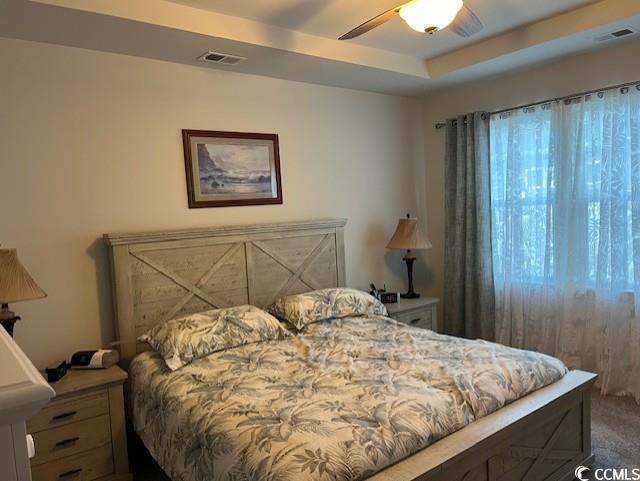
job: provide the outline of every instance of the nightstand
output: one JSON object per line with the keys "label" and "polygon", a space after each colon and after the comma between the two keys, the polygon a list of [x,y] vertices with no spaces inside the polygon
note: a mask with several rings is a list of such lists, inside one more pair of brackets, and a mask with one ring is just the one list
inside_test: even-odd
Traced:
{"label": "nightstand", "polygon": [[27,431],[33,435],[36,453],[31,463],[33,481],[131,481],[128,464],[123,397],[123,384],[128,375],[116,365],[108,369],[92,370],[70,370],[60,381],[51,384],[57,396],[35,416],[27,422]]}
{"label": "nightstand", "polygon": [[402,299],[397,303],[391,303],[385,305],[389,313],[390,317],[398,321],[415,327],[424,328],[436,331],[438,326],[437,319],[437,305],[440,299],[424,297],[415,299]]}

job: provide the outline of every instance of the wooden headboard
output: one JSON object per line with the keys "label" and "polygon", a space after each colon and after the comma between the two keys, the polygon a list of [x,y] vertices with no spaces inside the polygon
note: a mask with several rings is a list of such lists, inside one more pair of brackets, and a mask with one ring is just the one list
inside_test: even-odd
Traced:
{"label": "wooden headboard", "polygon": [[325,220],[242,226],[217,227],[159,232],[103,235],[110,251],[113,291],[121,364],[127,366],[133,357],[147,347],[133,341],[158,322],[195,312],[236,305],[249,304],[265,307],[280,296],[329,287],[345,286],[344,229],[346,219]]}

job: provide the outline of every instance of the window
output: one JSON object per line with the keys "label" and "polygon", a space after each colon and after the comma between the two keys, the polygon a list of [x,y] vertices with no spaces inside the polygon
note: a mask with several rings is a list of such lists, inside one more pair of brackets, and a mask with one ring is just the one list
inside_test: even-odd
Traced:
{"label": "window", "polygon": [[612,90],[566,102],[557,102],[492,116],[490,129],[493,267],[496,287],[514,283],[568,285],[578,288],[594,287],[614,291],[637,289],[640,285],[640,89]]}

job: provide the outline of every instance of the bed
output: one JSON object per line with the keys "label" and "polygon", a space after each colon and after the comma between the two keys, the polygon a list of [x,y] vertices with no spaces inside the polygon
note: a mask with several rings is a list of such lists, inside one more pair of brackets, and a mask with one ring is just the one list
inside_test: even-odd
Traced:
{"label": "bed", "polygon": [[[164,422],[161,409],[148,407],[180,404],[180,390],[194,391],[194,379],[205,378],[224,354],[217,353],[169,375],[157,355],[133,340],[157,323],[180,315],[218,307],[248,304],[264,307],[280,296],[345,285],[344,220],[317,221],[148,233],[105,235],[112,259],[114,297],[123,366],[131,368],[130,417],[153,456],[179,481],[185,474],[171,467],[170,453],[175,451],[183,466],[186,458],[203,460],[203,443],[190,443],[190,451],[162,447],[162,433],[146,427]],[[430,431],[431,440],[411,432],[411,414],[401,412],[392,422],[403,424],[395,451],[383,455],[389,460],[364,466],[352,476],[380,481],[439,480],[467,481],[494,480],[522,481],[572,479],[574,468],[591,462],[590,429],[590,390],[596,376],[575,370],[564,374],[552,358],[533,354],[510,365],[503,364],[520,351],[471,343],[476,352],[474,362],[491,352],[487,362],[497,364],[521,381],[536,365],[544,364],[555,375],[541,373],[523,384],[521,398],[494,380],[501,377],[498,369],[475,370],[488,377],[475,379],[467,397],[448,399],[435,396],[451,390],[441,389],[430,398],[416,376],[396,377],[403,367],[414,365],[417,358],[402,359],[402,349],[385,348],[371,351],[377,360],[391,367],[387,373],[382,369],[379,385],[348,380],[364,406],[388,395],[402,396],[404,390],[421,391],[423,405],[462,402],[469,412],[451,417],[436,414],[440,427]],[[252,437],[271,432],[260,442],[261,462],[251,467],[255,479],[286,479],[272,466],[286,457],[299,460],[304,479],[330,479],[344,477],[327,471],[316,446],[291,446],[291,453],[267,446],[270,436],[294,438],[287,427],[272,433],[263,414],[249,411],[248,417],[218,430],[231,433],[235,425]],[[438,346],[469,342],[407,327],[385,318],[374,318],[366,332],[385,332],[381,339],[399,339],[397,348],[417,337],[426,366],[437,362]],[[288,413],[304,405],[304,398],[325,386],[330,391],[343,367],[334,371],[327,363],[327,356],[319,356],[314,372],[316,376],[328,375],[292,390],[298,398],[286,397],[286,386],[272,389],[259,385],[261,392],[270,391]],[[322,429],[353,437],[361,435],[374,420],[352,407],[341,409],[337,412]],[[194,397],[199,405],[212,409],[191,408],[191,425],[213,423],[215,409],[229,405],[214,392],[216,381],[199,384],[208,397]],[[298,342],[313,347],[322,328],[347,336],[364,323],[362,319],[346,319],[339,326],[321,325],[291,340],[277,341],[280,350],[293,350]],[[268,347],[253,345],[235,348],[225,361],[230,370]],[[327,394],[327,402],[347,400]],[[242,397],[232,399],[241,413]],[[387,424],[391,423],[388,412],[380,414]],[[252,389],[247,385],[236,387],[232,391]],[[457,371],[448,376],[449,382],[456,379]],[[149,423],[149,413],[160,417]],[[454,358],[455,351],[440,356]],[[317,478],[321,464],[325,471]],[[172,389],[157,388],[174,385]]]}

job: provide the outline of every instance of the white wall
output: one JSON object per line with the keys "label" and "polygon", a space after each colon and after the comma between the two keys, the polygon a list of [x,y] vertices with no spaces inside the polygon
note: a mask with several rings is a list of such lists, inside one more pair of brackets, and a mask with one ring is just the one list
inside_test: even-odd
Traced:
{"label": "white wall", "polygon": [[426,292],[442,299],[444,279],[444,185],[445,174],[444,157],[444,129],[436,130],[434,124],[450,117],[478,110],[493,111],[618,84],[640,80],[640,41],[635,39],[588,53],[561,59],[553,63],[524,71],[516,72],[431,93],[422,99],[425,140],[426,200],[429,230],[433,246],[426,258],[428,269],[422,280],[426,287]]}
{"label": "white wall", "polygon": [[[124,56],[0,38],[0,202],[3,226],[0,241],[4,247],[17,247],[21,260],[50,297],[11,306],[25,319],[16,326],[16,340],[38,367],[82,349],[99,347],[113,339],[113,315],[106,250],[101,240],[102,233],[337,217],[347,217],[346,246],[348,284],[365,288],[370,280],[404,285],[404,270],[398,255],[387,256],[384,247],[400,214],[417,206],[410,169],[421,161],[420,114],[409,99],[230,73]],[[188,210],[180,130],[184,128],[279,133],[284,205]]]}

